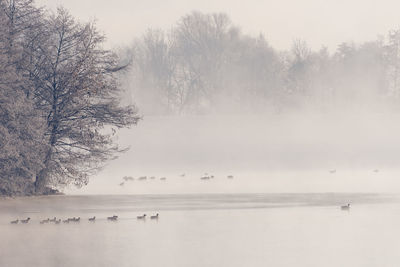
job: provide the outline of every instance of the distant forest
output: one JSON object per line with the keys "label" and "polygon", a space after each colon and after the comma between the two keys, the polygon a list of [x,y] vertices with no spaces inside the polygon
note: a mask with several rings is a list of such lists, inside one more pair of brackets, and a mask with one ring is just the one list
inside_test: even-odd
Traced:
{"label": "distant forest", "polygon": [[357,44],[344,42],[338,45],[336,50],[332,53],[325,47],[313,52],[304,40],[294,40],[290,51],[281,51],[270,46],[263,34],[251,36],[241,32],[240,28],[234,25],[226,14],[204,14],[197,11],[182,17],[170,30],[150,29],[140,38],[136,39],[131,46],[123,50],[122,54],[129,57],[132,64],[130,72],[125,74],[124,80],[133,92],[134,100],[144,114],[197,114],[221,112],[279,112],[302,109],[309,109],[319,112],[339,109],[354,108],[366,109],[388,107],[396,108],[399,104],[400,90],[400,30],[393,30],[373,41]]}

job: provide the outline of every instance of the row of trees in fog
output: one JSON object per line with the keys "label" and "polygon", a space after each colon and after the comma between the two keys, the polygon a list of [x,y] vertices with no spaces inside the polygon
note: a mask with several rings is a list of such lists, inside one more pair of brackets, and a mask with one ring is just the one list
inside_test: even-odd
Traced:
{"label": "row of trees in fog", "polygon": [[310,107],[322,110],[345,107],[398,102],[400,94],[400,30],[392,31],[386,36],[380,37],[376,40],[358,45],[351,43],[341,43],[332,54],[324,47],[314,52],[303,40],[294,40],[290,51],[282,51],[272,48],[263,35],[255,37],[242,33],[225,14],[206,14],[194,12],[181,18],[170,30],[150,29],[140,38],[136,39],[131,47],[125,50],[132,62],[132,70],[124,77],[133,90],[134,99],[145,113],[197,113],[236,110],[266,110],[279,112],[283,110]]}
{"label": "row of trees in fog", "polygon": [[87,183],[88,176],[99,168],[104,160],[111,158],[119,149],[113,142],[114,129],[135,124],[138,119],[135,108],[131,106],[124,107],[120,105],[118,96],[120,88],[116,78],[116,72],[125,67],[119,65],[119,59],[115,54],[102,48],[104,37],[97,30],[93,23],[83,24],[77,21],[62,7],[54,14],[35,6],[32,0],[0,0],[0,194],[45,194],[49,187],[57,187],[71,183],[80,186]]}

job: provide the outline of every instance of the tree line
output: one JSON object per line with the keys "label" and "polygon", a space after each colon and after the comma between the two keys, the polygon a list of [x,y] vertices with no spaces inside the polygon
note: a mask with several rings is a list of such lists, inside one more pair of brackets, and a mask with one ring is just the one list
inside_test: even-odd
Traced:
{"label": "tree line", "polygon": [[142,111],[149,114],[164,114],[207,113],[232,111],[249,112],[260,111],[278,112],[307,108],[320,111],[350,107],[377,106],[384,104],[396,106],[400,93],[400,30],[392,30],[385,36],[380,36],[376,40],[359,44],[348,42],[341,43],[332,54],[325,46],[315,52],[302,40],[294,40],[290,50],[277,50],[269,45],[264,35],[252,36],[242,33],[239,27],[235,26],[226,14],[217,13],[209,14],[194,12],[182,17],[169,31],[158,29],[148,29],[144,35],[123,51],[132,61],[132,69],[124,77],[131,86],[134,97]]}
{"label": "tree line", "polygon": [[89,176],[101,168],[103,162],[114,157],[117,153],[123,151],[113,142],[116,129],[136,124],[139,119],[136,108],[132,106],[122,106],[119,98],[121,87],[116,74],[125,68],[116,54],[103,48],[106,37],[99,33],[94,23],[82,23],[73,18],[64,8],[60,7],[53,13],[35,5],[33,0],[0,0],[0,195],[12,195],[45,194],[69,184],[80,186],[87,184]]}

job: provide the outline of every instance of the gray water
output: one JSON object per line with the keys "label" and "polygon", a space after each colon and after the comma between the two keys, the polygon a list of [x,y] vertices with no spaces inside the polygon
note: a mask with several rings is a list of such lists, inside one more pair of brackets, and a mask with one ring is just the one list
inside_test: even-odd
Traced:
{"label": "gray water", "polygon": [[[400,266],[397,250],[400,245],[400,203],[397,195],[366,194],[203,194],[199,195],[136,195],[104,196],[59,196],[0,200],[0,266],[160,266],[219,266],[375,266]],[[81,223],[39,225],[39,219],[53,218],[82,217]],[[144,213],[149,214],[160,213],[160,219],[140,221],[135,217]],[[30,217],[32,221],[25,225],[10,225],[12,219]],[[342,211],[339,206],[348,202],[352,203],[351,211]],[[107,221],[106,216],[119,215],[118,222]],[[96,223],[88,223],[87,218],[97,216]]]}

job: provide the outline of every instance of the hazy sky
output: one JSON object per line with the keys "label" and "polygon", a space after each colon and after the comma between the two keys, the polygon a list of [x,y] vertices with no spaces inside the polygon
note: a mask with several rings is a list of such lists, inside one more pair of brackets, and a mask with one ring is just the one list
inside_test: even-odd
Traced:
{"label": "hazy sky", "polygon": [[103,0],[37,0],[38,4],[54,8],[60,5],[68,8],[73,15],[84,20],[96,18],[99,26],[106,34],[111,45],[127,44],[136,36],[140,36],[147,27],[154,27],[169,28],[181,16],[195,10],[206,12],[224,12],[228,14],[236,25],[240,25],[243,31],[255,34],[263,32],[272,45],[277,48],[288,48],[294,38],[300,38],[306,40],[313,48],[317,49],[323,45],[327,45],[332,51],[340,42],[347,41],[360,42],[375,39],[378,34],[386,34],[387,31],[400,26],[400,2],[393,0],[293,0],[250,0],[244,1],[230,0]]}

